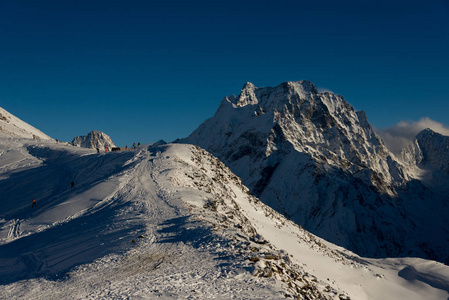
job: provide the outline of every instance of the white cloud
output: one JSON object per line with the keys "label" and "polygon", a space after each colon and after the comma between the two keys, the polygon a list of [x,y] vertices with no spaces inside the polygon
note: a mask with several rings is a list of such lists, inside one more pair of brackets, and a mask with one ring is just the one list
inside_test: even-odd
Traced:
{"label": "white cloud", "polygon": [[384,129],[377,129],[376,131],[382,139],[387,147],[391,151],[396,155],[399,155],[402,149],[408,145],[412,143],[417,134],[423,130],[429,128],[432,130],[441,134],[449,136],[449,128],[444,126],[442,123],[433,120],[427,117],[421,119],[418,121],[411,121],[413,122],[402,121],[395,125],[391,127]]}

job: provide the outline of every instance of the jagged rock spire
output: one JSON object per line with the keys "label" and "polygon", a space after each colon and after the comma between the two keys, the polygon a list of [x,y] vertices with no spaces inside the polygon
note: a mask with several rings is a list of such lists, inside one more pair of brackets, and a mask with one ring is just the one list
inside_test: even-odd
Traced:
{"label": "jagged rock spire", "polygon": [[115,147],[115,145],[110,137],[106,134],[100,131],[92,131],[85,136],[78,136],[73,139],[72,144],[75,146],[86,148],[91,148],[93,149],[98,148],[103,149],[105,146],[109,148],[114,147]]}

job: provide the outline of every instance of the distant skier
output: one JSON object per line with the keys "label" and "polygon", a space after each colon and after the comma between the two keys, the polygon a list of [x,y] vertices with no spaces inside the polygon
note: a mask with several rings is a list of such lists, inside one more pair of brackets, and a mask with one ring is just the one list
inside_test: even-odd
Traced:
{"label": "distant skier", "polygon": [[109,147],[105,146],[105,152],[108,152],[108,148]]}
{"label": "distant skier", "polygon": [[73,189],[75,184],[73,180],[71,183],[71,189]]}
{"label": "distant skier", "polygon": [[35,197],[34,199],[33,197],[32,204],[32,208],[36,207],[37,206],[36,201]]}
{"label": "distant skier", "polygon": [[125,150],[128,150],[127,144],[125,147]]}
{"label": "distant skier", "polygon": [[133,143],[133,149],[136,149],[136,145],[137,144]]}
{"label": "distant skier", "polygon": [[138,149],[141,149],[141,145],[139,141],[138,144]]}
{"label": "distant skier", "polygon": [[100,153],[100,150],[97,146],[96,151],[97,149],[97,153]]}

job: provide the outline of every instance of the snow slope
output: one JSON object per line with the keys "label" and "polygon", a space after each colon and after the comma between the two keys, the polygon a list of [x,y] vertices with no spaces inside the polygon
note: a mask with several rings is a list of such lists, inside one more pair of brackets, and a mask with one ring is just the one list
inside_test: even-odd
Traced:
{"label": "snow slope", "polygon": [[52,138],[30,125],[24,122],[7,111],[0,107],[0,132],[6,134],[10,136],[17,137],[33,139],[38,139],[51,140]]}
{"label": "snow slope", "polygon": [[[0,149],[12,152],[5,163],[0,155],[0,202],[0,267],[0,299],[106,299],[284,299],[288,296],[306,299],[446,299],[449,295],[449,267],[436,262],[413,258],[376,260],[363,258],[316,237],[283,217],[251,195],[241,181],[224,164],[201,148],[189,145],[159,145],[140,150],[98,154],[94,151],[50,142],[0,137]],[[37,198],[37,208],[31,208],[32,197]],[[69,188],[73,179],[75,188]]]}

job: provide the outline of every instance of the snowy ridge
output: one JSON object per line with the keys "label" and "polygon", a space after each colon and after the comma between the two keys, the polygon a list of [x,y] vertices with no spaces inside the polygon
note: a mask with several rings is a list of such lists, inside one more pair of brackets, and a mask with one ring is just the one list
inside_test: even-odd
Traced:
{"label": "snowy ridge", "polygon": [[32,139],[37,139],[52,140],[52,138],[30,125],[24,122],[7,111],[0,107],[0,132],[13,137]]}
{"label": "snowy ridge", "polygon": [[[305,271],[300,266],[293,264],[286,251],[277,249],[276,245],[267,240],[258,232],[265,230],[256,223],[261,221],[259,215],[263,216],[269,220],[267,224],[281,231],[288,228],[287,223],[298,233],[294,236],[304,242],[307,238],[307,243],[311,248],[316,247],[317,251],[330,252],[319,240],[305,232],[268,207],[264,205],[256,198],[250,195],[249,191],[235,175],[220,161],[199,147],[190,147],[179,150],[177,146],[166,151],[174,156],[174,160],[182,167],[174,170],[170,177],[170,184],[183,189],[177,192],[183,201],[188,204],[189,210],[198,218],[211,224],[213,230],[230,243],[231,249],[235,249],[240,257],[236,257],[237,262],[243,260],[243,265],[256,277],[273,279],[285,289],[284,296],[305,297],[321,299],[331,299],[337,296],[347,299],[347,294],[330,286],[328,282],[318,280],[316,276]],[[201,191],[199,195],[195,197],[191,194],[193,189]]]}
{"label": "snowy ridge", "polygon": [[[1,184],[10,190],[0,189],[3,202],[1,212],[0,279],[0,298],[11,299],[153,298],[172,299],[284,299],[289,296],[299,299],[385,299],[392,298],[423,299],[440,299],[448,296],[449,268],[439,263],[417,259],[368,260],[316,237],[276,212],[251,195],[240,179],[220,161],[204,150],[190,145],[162,145],[136,151],[98,154],[92,150],[52,143],[24,144],[18,140],[14,146],[17,149],[24,148],[40,162],[20,170],[2,172]],[[39,193],[38,207],[32,211],[29,199]],[[71,189],[67,182],[76,177],[76,187]],[[16,186],[11,183],[21,183],[20,178],[28,178],[28,182]]]}
{"label": "snowy ridge", "polygon": [[[320,237],[363,255],[372,257],[403,256],[411,255],[449,262],[449,240],[436,238],[436,231],[444,238],[449,222],[439,211],[449,213],[444,203],[448,198],[434,193],[429,188],[418,180],[419,171],[398,160],[388,150],[369,124],[364,112],[357,111],[340,96],[328,92],[319,93],[313,84],[307,81],[285,82],[276,87],[258,88],[246,82],[239,96],[224,97],[214,116],[206,121],[188,137],[178,142],[195,144],[209,151],[220,159],[241,178],[250,191],[271,207]],[[429,220],[424,220],[423,215],[434,216]],[[409,155],[419,159],[419,153]],[[423,205],[423,200],[427,202],[428,206]]]}
{"label": "snowy ridge", "polygon": [[85,136],[78,136],[73,139],[72,144],[73,145],[79,147],[94,149],[103,149],[107,147],[110,149],[115,146],[115,145],[110,137],[106,134],[100,131],[91,131]]}

